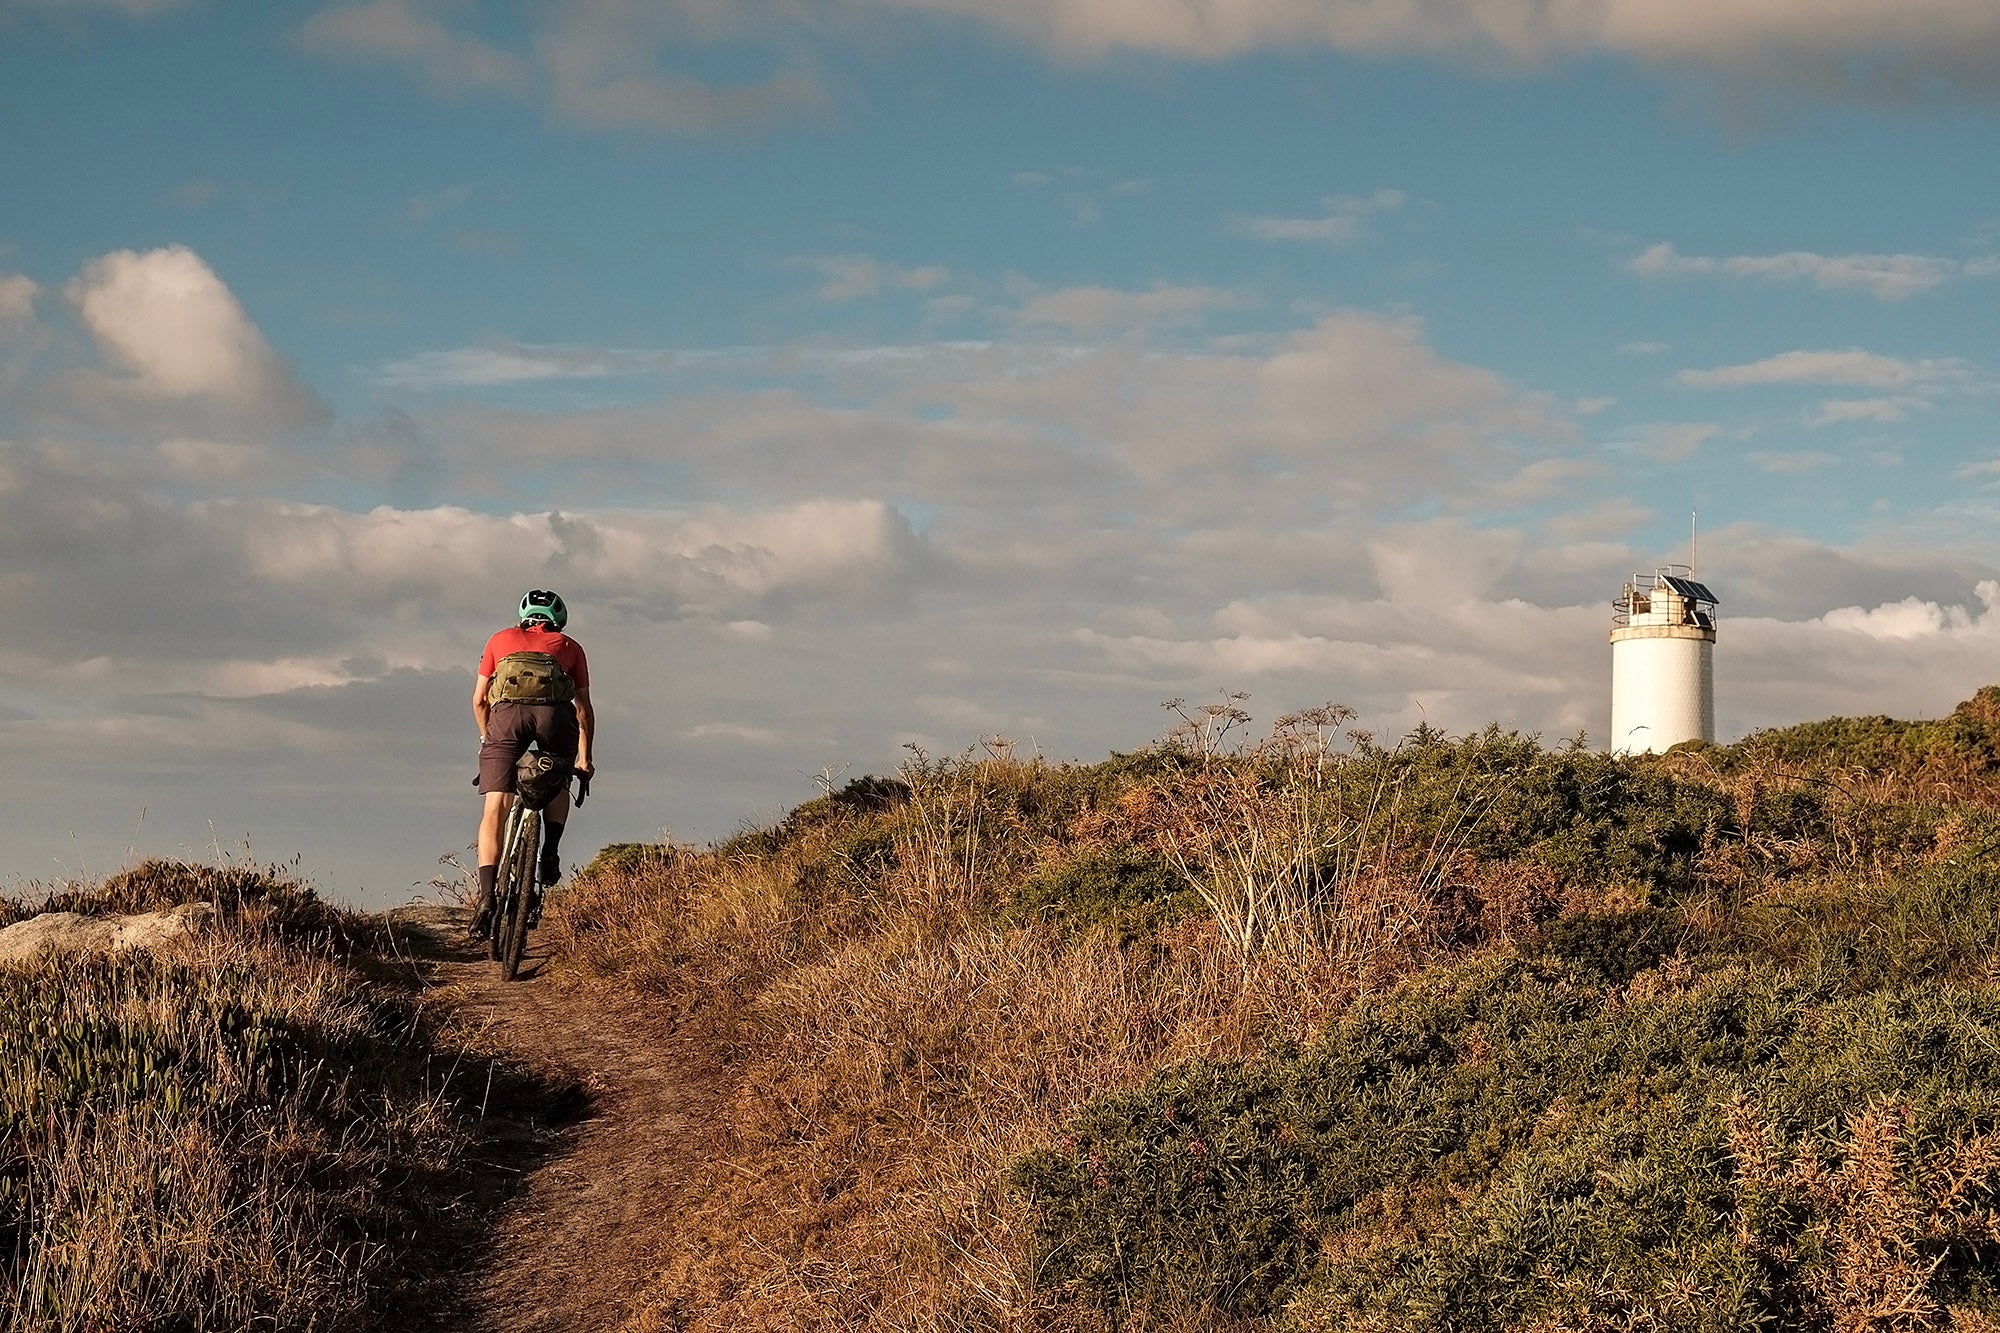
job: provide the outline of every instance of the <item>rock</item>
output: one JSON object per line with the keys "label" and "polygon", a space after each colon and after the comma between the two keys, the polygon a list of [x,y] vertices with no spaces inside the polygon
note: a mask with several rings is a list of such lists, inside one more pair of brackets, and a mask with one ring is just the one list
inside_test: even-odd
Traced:
{"label": "rock", "polygon": [[468,907],[426,903],[414,903],[383,912],[380,919],[389,927],[396,945],[420,956],[434,956],[451,953],[465,947],[467,926],[472,914]]}
{"label": "rock", "polygon": [[156,912],[124,916],[88,916],[71,912],[44,913],[0,930],[0,964],[31,961],[46,950],[58,953],[114,953],[137,949],[150,949],[204,931],[215,924],[219,915],[213,903],[195,902]]}

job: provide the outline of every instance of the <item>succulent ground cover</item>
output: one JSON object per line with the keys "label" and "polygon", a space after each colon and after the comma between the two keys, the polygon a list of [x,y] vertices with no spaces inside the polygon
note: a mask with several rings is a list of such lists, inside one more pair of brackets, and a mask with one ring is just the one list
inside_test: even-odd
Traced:
{"label": "succulent ground cover", "polygon": [[155,953],[59,958],[0,969],[0,1328],[45,1330],[346,1329],[398,1325],[384,1314],[419,1278],[412,1261],[447,1222],[484,1070],[439,1045],[404,991],[367,975],[382,970],[370,947],[378,927],[328,906],[288,874],[152,861],[96,886],[9,908],[133,912],[197,899],[223,908],[222,929]]}

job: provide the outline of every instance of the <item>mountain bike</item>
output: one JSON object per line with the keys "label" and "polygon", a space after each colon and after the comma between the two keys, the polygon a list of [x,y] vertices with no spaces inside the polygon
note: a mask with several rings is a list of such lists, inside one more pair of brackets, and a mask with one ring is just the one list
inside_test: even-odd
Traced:
{"label": "mountain bike", "polygon": [[529,931],[538,917],[541,894],[536,880],[544,810],[576,780],[575,805],[579,807],[587,800],[592,775],[573,771],[570,761],[538,750],[523,754],[517,764],[516,789],[505,825],[498,877],[486,928],[489,958],[500,963],[502,979],[510,981],[517,977]]}

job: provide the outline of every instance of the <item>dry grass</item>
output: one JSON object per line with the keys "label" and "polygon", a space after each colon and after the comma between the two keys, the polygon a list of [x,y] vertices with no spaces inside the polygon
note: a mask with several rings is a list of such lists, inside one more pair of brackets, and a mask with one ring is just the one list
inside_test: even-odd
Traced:
{"label": "dry grass", "polygon": [[[407,1003],[363,978],[350,951],[323,933],[307,944],[286,928],[338,916],[294,883],[253,886],[245,879],[221,930],[148,953],[94,959],[49,957],[0,970],[0,1328],[8,1330],[217,1329],[347,1329],[372,1327],[385,1302],[412,1279],[408,1246],[448,1205],[447,1180],[471,1142],[470,1123],[445,1052],[435,1052]],[[110,884],[108,894],[68,891],[60,906],[130,908],[198,898],[222,876],[212,867],[188,867],[177,888],[172,863],[152,863]]]}
{"label": "dry grass", "polygon": [[[716,1124],[709,1171],[676,1212],[673,1247],[650,1306],[632,1330],[1067,1328],[1075,1316],[1038,1288],[1027,1203],[1006,1181],[1011,1162],[1054,1136],[1085,1101],[1189,1058],[1242,1059],[1271,1037],[1302,1037],[1363,989],[1388,983],[1441,951],[1435,922],[1448,848],[1412,875],[1380,862],[1343,827],[1297,829],[1292,859],[1331,849],[1342,872],[1248,947],[1224,911],[1184,920],[1135,944],[1106,929],[1060,930],[1032,921],[1007,924],[998,912],[1021,877],[1096,845],[1178,846],[1188,872],[1218,854],[1216,801],[1258,802],[1217,767],[1200,800],[1162,783],[1062,798],[1062,771],[998,756],[933,764],[920,758],[904,772],[910,796],[895,809],[853,818],[795,818],[773,835],[748,835],[709,853],[679,848],[644,867],[585,877],[546,918],[569,972],[587,985],[633,986],[667,999],[726,1053],[736,1090]],[[1333,817],[1317,804],[1279,814],[1309,824]],[[1325,913],[1332,892],[1335,925],[1307,921]],[[1185,1327],[1218,1327],[1197,1311]]]}
{"label": "dry grass", "polygon": [[[1199,1057],[1228,1062],[1315,1036],[1360,997],[1473,951],[1543,948],[1554,917],[1602,923],[1604,960],[1587,929],[1563,945],[1619,983],[1617,956],[1665,910],[1688,930],[1816,966],[1859,913],[1879,922],[1894,876],[1984,853],[1987,822],[1909,801],[1939,783],[1940,764],[1888,782],[1700,751],[1627,764],[1500,737],[1417,741],[1407,763],[1354,734],[1338,749],[1344,710],[1312,710],[1248,753],[1223,753],[1244,725],[1234,696],[1212,706],[1180,709],[1173,745],[1082,771],[1013,760],[1004,745],[939,764],[919,755],[895,783],[809,803],[776,828],[583,877],[546,920],[574,984],[646,991],[711,1037],[734,1087],[704,1146],[710,1168],[679,1203],[661,1278],[629,1330],[1061,1330],[1100,1326],[1043,1284],[1030,1204],[1007,1181],[1024,1152],[1060,1142],[1086,1103]],[[1895,1227],[1947,1225],[1905,1218],[1871,1232],[1867,1181],[1839,1162],[1808,1173],[1802,1159],[1774,1167],[1766,1192],[1827,1212],[1826,1244],[1838,1285],[1807,1294],[1829,1328],[1982,1326],[1973,1310],[1915,1312]],[[1144,915],[1140,930],[1092,913],[1120,900],[1115,868],[1133,857],[1167,867],[1206,904],[1195,916]],[[1054,882],[1075,866],[1092,866],[1093,905],[1018,912],[1024,884]],[[1911,957],[1963,953],[1952,915],[1896,914]],[[1218,1329],[1235,1326],[1206,1309],[1122,1313],[1125,1329]],[[1856,1162],[1882,1137],[1873,1121],[1855,1121]],[[1923,1168],[1967,1167],[1983,1140]],[[1581,1291],[1578,1308],[1611,1309],[1617,1301]],[[1497,793],[1506,810],[1497,828],[1481,826]],[[1684,979],[1675,953],[1657,976]]]}
{"label": "dry grass", "polygon": [[[1748,1099],[1737,1099],[1729,1114],[1730,1141],[1738,1169],[1736,1191],[1745,1204],[1739,1226],[1743,1242],[1780,1266],[1802,1272],[1804,1304],[1837,1333],[1887,1333],[1891,1330],[1981,1326],[1983,1315],[1956,1319],[1932,1297],[1932,1279],[1947,1246],[2000,1242],[2000,1219],[1984,1200],[2000,1167],[2000,1138],[1977,1135],[1925,1151],[1906,1142],[1907,1106],[1872,1104],[1850,1119],[1846,1151],[1832,1160],[1807,1140],[1789,1150]],[[1756,1219],[1776,1209],[1796,1210],[1807,1218],[1807,1242],[1823,1252],[1808,1264],[1795,1243],[1772,1243],[1760,1234]]]}

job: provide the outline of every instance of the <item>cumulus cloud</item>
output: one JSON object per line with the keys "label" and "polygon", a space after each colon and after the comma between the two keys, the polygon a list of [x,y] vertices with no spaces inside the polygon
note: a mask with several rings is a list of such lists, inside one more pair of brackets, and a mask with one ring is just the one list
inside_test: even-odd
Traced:
{"label": "cumulus cloud", "polygon": [[0,327],[10,323],[24,323],[33,320],[36,300],[41,288],[31,279],[21,274],[0,274]]}
{"label": "cumulus cloud", "polygon": [[1963,362],[1950,358],[1912,360],[1888,356],[1855,348],[1840,350],[1797,350],[1780,353],[1754,362],[1702,370],[1688,369],[1675,374],[1674,382],[1697,389],[1786,384],[1832,384],[1876,388],[1932,386],[1965,378],[1969,370]]}
{"label": "cumulus cloud", "polygon": [[1228,228],[1232,233],[1266,241],[1293,241],[1335,243],[1351,242],[1364,236],[1370,218],[1399,211],[1406,202],[1406,196],[1399,190],[1383,189],[1365,197],[1335,196],[1324,201],[1324,212],[1316,216],[1300,217],[1258,216],[1231,219]]}
{"label": "cumulus cloud", "polygon": [[[0,583],[0,616],[39,627],[32,653],[47,687],[85,661],[103,659],[119,674],[145,671],[129,655],[138,641],[163,672],[177,659],[189,663],[183,689],[211,687],[204,663],[345,658],[367,650],[390,666],[435,668],[455,662],[459,647],[440,657],[437,632],[485,619],[493,587],[561,584],[568,595],[654,624],[689,618],[727,622],[888,604],[925,571],[925,544],[896,507],[878,499],[816,499],[761,509],[700,508],[671,512],[601,509],[564,513],[485,513],[457,507],[351,509],[270,499],[216,498],[176,503],[146,493],[143,472],[78,474],[66,457],[22,446],[0,446],[0,563],[10,572]],[[165,448],[197,466],[213,465],[219,445],[177,440]]]}
{"label": "cumulus cloud", "polygon": [[1822,289],[1860,289],[1882,300],[1894,301],[1937,288],[1962,268],[1953,260],[1907,254],[1826,256],[1800,250],[1765,256],[1738,256],[1722,258],[1680,255],[1671,243],[1659,243],[1646,249],[1627,264],[1632,272],[1649,277],[1683,274],[1717,274],[1773,280],[1810,281]]}
{"label": "cumulus cloud", "polygon": [[[1835,608],[1820,618],[1820,623],[1831,629],[1853,632],[1875,639],[1901,641],[1935,637],[1969,629],[1982,617],[1965,606],[1942,606],[1938,602],[1909,597],[1898,602],[1867,608],[1855,606]],[[2000,599],[2000,583],[1984,580],[1974,591],[1989,613]]]}
{"label": "cumulus cloud", "polygon": [[113,387],[141,398],[213,401],[272,424],[293,425],[324,419],[325,409],[268,344],[230,290],[199,256],[182,245],[147,251],[115,251],[90,262],[64,290],[106,357],[127,374],[112,381]]}

